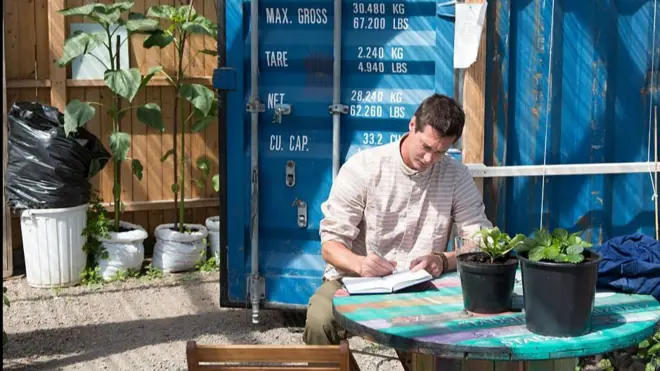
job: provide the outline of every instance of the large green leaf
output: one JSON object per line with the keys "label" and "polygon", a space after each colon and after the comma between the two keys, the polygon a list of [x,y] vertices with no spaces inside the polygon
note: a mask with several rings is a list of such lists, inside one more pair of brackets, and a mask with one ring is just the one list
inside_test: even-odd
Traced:
{"label": "large green leaf", "polygon": [[118,9],[122,11],[126,11],[131,9],[134,6],[135,2],[133,1],[124,1],[122,2],[116,2],[112,4],[108,4],[107,7],[109,9]]}
{"label": "large green leaf", "polygon": [[105,36],[103,33],[88,33],[78,30],[72,33],[66,40],[64,44],[63,53],[62,57],[57,62],[58,67],[64,67],[74,59],[84,54],[91,52],[99,46],[103,44]]}
{"label": "large green leaf", "polygon": [[147,16],[160,18],[171,19],[176,15],[176,10],[173,6],[167,5],[155,5],[150,7],[147,13]]}
{"label": "large green leaf", "polygon": [[164,48],[171,43],[174,39],[173,35],[162,30],[155,30],[150,32],[148,37],[143,41],[143,47],[148,49],[154,46],[158,46],[160,48]]}
{"label": "large green leaf", "polygon": [[159,72],[163,71],[163,67],[161,66],[154,66],[149,69],[146,75],[142,77],[140,85],[139,90],[145,87],[152,78]]}
{"label": "large green leaf", "polygon": [[[152,31],[158,28],[159,24],[157,20],[153,19],[143,18],[143,15],[136,13],[131,13],[128,20],[122,22],[123,24],[129,32],[141,32]],[[138,17],[142,15],[142,18]]]}
{"label": "large green leaf", "polygon": [[195,108],[194,114],[196,119],[194,123],[191,128],[191,131],[196,133],[202,131],[216,120],[218,115],[218,106],[216,101],[214,101],[212,106],[210,110],[206,116],[199,110]]}
{"label": "large green leaf", "polygon": [[107,9],[105,4],[88,4],[80,6],[73,7],[60,10],[57,12],[65,16],[87,16],[91,14],[96,11],[102,11]]}
{"label": "large green leaf", "polygon": [[584,250],[584,248],[582,246],[578,245],[571,245],[573,246],[569,246],[566,250],[566,253],[570,255],[574,255],[581,254]]}
{"label": "large green leaf", "polygon": [[177,8],[176,7],[176,12],[175,16],[176,16],[178,21],[183,22],[183,21],[188,19],[190,20],[194,20],[198,15],[198,14],[193,6],[191,9],[190,5],[184,5]]}
{"label": "large green leaf", "polygon": [[133,158],[131,167],[134,175],[139,181],[141,181],[143,177],[143,167],[141,163],[138,159],[134,159]]}
{"label": "large green leaf", "polygon": [[191,128],[191,132],[196,133],[200,132],[207,128],[209,125],[213,123],[216,118],[216,117],[209,115],[196,121]]}
{"label": "large green leaf", "polygon": [[84,126],[95,114],[95,108],[88,103],[75,99],[69,102],[65,108],[64,115],[64,127],[65,135],[68,137],[71,132],[76,132],[78,128]]}
{"label": "large green leaf", "polygon": [[213,105],[215,101],[213,91],[207,87],[199,84],[183,84],[180,92],[181,96],[187,100],[196,108],[201,112],[203,116],[207,116]]}
{"label": "large green leaf", "polygon": [[113,132],[109,138],[109,142],[111,151],[114,158],[120,161],[126,160],[130,146],[131,140],[129,133],[119,132]]}
{"label": "large green leaf", "polygon": [[120,8],[107,8],[104,10],[95,10],[91,15],[92,18],[94,18],[104,25],[109,26],[116,23],[120,20],[121,16],[121,12]]}
{"label": "large green leaf", "polygon": [[534,248],[530,250],[529,255],[529,259],[535,261],[539,261],[545,257],[544,254],[544,248],[543,246],[539,246]]}
{"label": "large green leaf", "polygon": [[148,103],[144,105],[137,108],[137,118],[142,122],[152,128],[164,131],[164,126],[162,117],[162,113],[160,107],[155,103]]}
{"label": "large green leaf", "polygon": [[128,70],[106,70],[104,77],[106,83],[113,92],[125,98],[131,102],[137,93],[141,83],[141,75],[138,68],[132,68]]}
{"label": "large green leaf", "polygon": [[211,162],[209,158],[205,156],[201,156],[197,158],[196,163],[197,168],[201,171],[205,179],[208,175],[210,171],[211,166]]}
{"label": "large green leaf", "polygon": [[219,174],[215,174],[212,179],[212,183],[213,189],[217,192],[219,192],[220,187],[219,180],[220,182]]}
{"label": "large green leaf", "polygon": [[199,15],[195,20],[183,23],[182,28],[185,31],[190,33],[206,35],[216,38],[218,30],[215,24],[209,20]]}

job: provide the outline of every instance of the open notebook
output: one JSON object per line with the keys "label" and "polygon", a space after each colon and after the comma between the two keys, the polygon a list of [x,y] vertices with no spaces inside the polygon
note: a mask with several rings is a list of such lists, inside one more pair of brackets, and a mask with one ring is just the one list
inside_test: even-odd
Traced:
{"label": "open notebook", "polygon": [[342,281],[345,288],[351,294],[373,294],[392,293],[420,283],[426,282],[434,279],[429,273],[422,269],[415,272],[408,270],[397,272],[387,276],[381,277],[345,277]]}

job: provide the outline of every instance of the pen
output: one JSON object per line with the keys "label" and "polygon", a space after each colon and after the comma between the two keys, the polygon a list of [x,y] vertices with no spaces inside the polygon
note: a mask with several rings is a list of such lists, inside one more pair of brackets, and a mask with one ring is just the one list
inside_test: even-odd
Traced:
{"label": "pen", "polygon": [[[381,253],[376,250],[372,250],[373,253],[382,259],[387,260]],[[393,273],[399,272],[402,268],[398,267],[398,263],[397,266],[394,268]]]}

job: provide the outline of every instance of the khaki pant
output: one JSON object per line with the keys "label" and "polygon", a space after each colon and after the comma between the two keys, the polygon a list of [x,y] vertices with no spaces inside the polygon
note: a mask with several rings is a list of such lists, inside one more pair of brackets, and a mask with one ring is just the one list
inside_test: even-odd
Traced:
{"label": "khaki pant", "polygon": [[[305,329],[303,335],[303,341],[308,345],[335,345],[339,344],[341,340],[347,340],[349,335],[338,323],[333,316],[332,305],[332,300],[336,291],[342,287],[341,281],[336,280],[326,280],[310,299],[307,311],[307,315]],[[396,352],[405,370],[411,370],[411,354],[397,350]],[[352,369],[357,370],[355,360],[351,356]]]}
{"label": "khaki pant", "polygon": [[340,341],[347,339],[347,333],[337,322],[334,317],[332,311],[332,300],[336,291],[343,287],[339,280],[326,280],[310,299],[307,311],[307,315],[305,329],[303,335],[303,341],[308,345],[338,345]]}

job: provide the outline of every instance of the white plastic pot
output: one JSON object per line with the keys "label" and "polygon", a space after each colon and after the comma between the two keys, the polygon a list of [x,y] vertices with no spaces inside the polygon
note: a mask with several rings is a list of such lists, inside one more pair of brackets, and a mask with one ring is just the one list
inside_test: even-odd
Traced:
{"label": "white plastic pot", "polygon": [[152,264],[155,268],[159,268],[165,272],[176,272],[185,271],[193,269],[201,257],[201,253],[205,250],[206,246],[205,239],[208,235],[208,231],[206,227],[200,224],[185,224],[185,228],[194,229],[191,233],[181,233],[172,229],[175,224],[164,224],[158,226],[153,233],[156,239],[153,253]]}
{"label": "white plastic pot", "polygon": [[81,235],[87,223],[87,217],[88,203],[74,207],[53,209],[26,209],[21,214],[21,229],[26,269],[26,282],[33,287],[44,288],[73,286],[81,281],[80,275],[86,266],[86,254],[82,249],[87,239]]}
{"label": "white plastic pot", "polygon": [[143,242],[148,237],[148,233],[140,226],[128,222],[120,221],[120,227],[134,230],[123,232],[109,232],[109,236],[105,238],[97,237],[103,246],[108,253],[108,259],[99,259],[100,272],[104,280],[110,280],[120,271],[125,271],[129,269],[136,270],[140,270],[144,259],[144,247]]}
{"label": "white plastic pot", "polygon": [[218,259],[219,258],[220,246],[219,236],[220,232],[220,216],[214,216],[206,219],[205,224],[208,230],[209,242],[210,242],[209,251],[207,258],[214,256]]}

